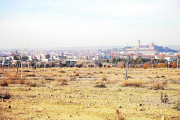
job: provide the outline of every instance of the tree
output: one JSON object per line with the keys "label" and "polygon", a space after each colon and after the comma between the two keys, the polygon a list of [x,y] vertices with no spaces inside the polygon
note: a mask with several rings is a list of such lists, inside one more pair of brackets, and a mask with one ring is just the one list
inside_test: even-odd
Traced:
{"label": "tree", "polygon": [[109,59],[106,59],[106,63],[109,63]]}
{"label": "tree", "polygon": [[112,61],[114,64],[116,61],[116,59],[114,57]]}
{"label": "tree", "polygon": [[121,60],[119,57],[117,60],[116,58],[116,63],[120,62]]}

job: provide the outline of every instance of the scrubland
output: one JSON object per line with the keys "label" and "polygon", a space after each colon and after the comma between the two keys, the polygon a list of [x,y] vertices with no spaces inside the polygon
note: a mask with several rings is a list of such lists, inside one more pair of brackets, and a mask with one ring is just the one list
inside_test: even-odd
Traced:
{"label": "scrubland", "polygon": [[51,119],[70,120],[68,119],[77,120],[149,120],[163,120],[167,119],[178,120],[180,119],[180,70],[174,69],[169,69],[169,72],[166,68],[146,69],[137,68],[135,69],[130,68],[128,74],[128,80],[125,80],[125,74],[126,70],[122,68],[44,68],[33,69],[23,68],[23,78],[20,77],[20,69],[17,74],[15,68],[5,69],[0,69],[0,119]]}

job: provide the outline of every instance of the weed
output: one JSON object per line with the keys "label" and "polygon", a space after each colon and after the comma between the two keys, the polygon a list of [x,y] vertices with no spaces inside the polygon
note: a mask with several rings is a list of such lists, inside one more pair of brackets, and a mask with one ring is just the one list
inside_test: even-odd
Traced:
{"label": "weed", "polygon": [[29,70],[24,70],[24,72],[32,72]]}
{"label": "weed", "polygon": [[161,102],[166,103],[169,101],[168,96],[166,93],[163,97],[163,92],[161,92]]}
{"label": "weed", "polygon": [[32,74],[26,74],[25,77],[35,77],[37,75],[30,73]]}
{"label": "weed", "polygon": [[49,80],[54,81],[54,79],[52,78],[45,78],[45,80]]}
{"label": "weed", "polygon": [[20,81],[19,79],[17,83],[20,84],[24,84],[25,82],[22,78]]}
{"label": "weed", "polygon": [[158,76],[154,77],[157,78],[161,78]]}
{"label": "weed", "polygon": [[61,85],[68,85],[67,82],[67,80],[63,79],[60,81],[62,82]]}
{"label": "weed", "polygon": [[102,81],[106,81],[107,79],[107,78],[104,74],[101,79]]}
{"label": "weed", "polygon": [[74,76],[79,76],[79,73],[75,73]]}
{"label": "weed", "polygon": [[65,71],[61,70],[62,71],[58,71],[61,73],[65,73]]}
{"label": "weed", "polygon": [[126,86],[131,86],[140,87],[144,84],[142,83],[144,82],[135,80],[133,81],[125,80],[121,82],[121,86],[125,87]]}
{"label": "weed", "polygon": [[116,113],[118,116],[118,120],[125,120],[125,118],[123,118],[122,114],[121,116],[119,111],[120,110],[116,109]]}
{"label": "weed", "polygon": [[75,81],[76,79],[76,77],[71,75],[69,76],[71,81]]}
{"label": "weed", "polygon": [[105,88],[107,87],[103,84],[98,85],[94,86],[95,87],[101,88]]}
{"label": "weed", "polygon": [[30,83],[31,88],[32,87],[36,87],[36,83],[34,82],[35,83]]}
{"label": "weed", "polygon": [[177,111],[180,111],[180,101],[179,101],[174,105],[173,109],[177,109]]}

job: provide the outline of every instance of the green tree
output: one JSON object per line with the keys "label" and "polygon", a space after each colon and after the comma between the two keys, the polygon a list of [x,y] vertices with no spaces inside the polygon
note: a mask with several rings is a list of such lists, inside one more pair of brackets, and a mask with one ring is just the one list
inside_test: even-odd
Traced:
{"label": "green tree", "polygon": [[110,62],[109,61],[109,59],[106,59],[106,63]]}
{"label": "green tree", "polygon": [[116,59],[114,57],[112,61],[114,64],[116,61]]}

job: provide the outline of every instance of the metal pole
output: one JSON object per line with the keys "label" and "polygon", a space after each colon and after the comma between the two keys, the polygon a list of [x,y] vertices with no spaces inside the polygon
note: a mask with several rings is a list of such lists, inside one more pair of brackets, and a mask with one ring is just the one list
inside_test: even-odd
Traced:
{"label": "metal pole", "polygon": [[169,70],[169,60],[168,62],[168,72]]}
{"label": "metal pole", "polygon": [[126,80],[128,80],[128,50],[127,52],[127,59],[126,72]]}
{"label": "metal pole", "polygon": [[95,59],[94,61],[94,72],[95,70]]}
{"label": "metal pole", "polygon": [[177,60],[177,70],[178,68],[178,58]]}
{"label": "metal pole", "polygon": [[[21,79],[22,77],[22,47],[21,49]],[[22,45],[23,45],[23,44],[22,43]]]}
{"label": "metal pole", "polygon": [[2,52],[1,50],[1,54],[2,66],[2,70],[3,68],[3,60],[2,56]]}
{"label": "metal pole", "polygon": [[44,73],[45,71],[45,62],[44,64]]}

